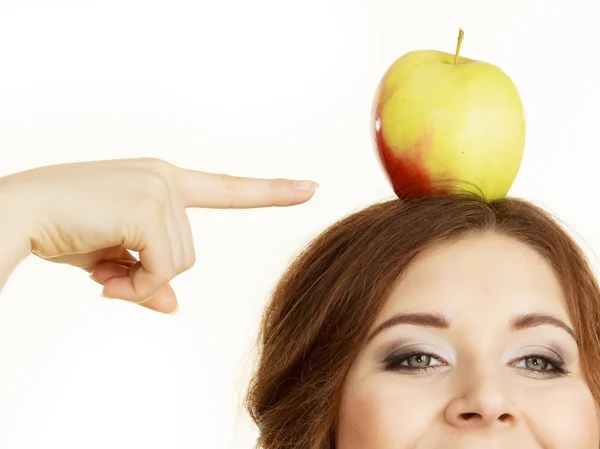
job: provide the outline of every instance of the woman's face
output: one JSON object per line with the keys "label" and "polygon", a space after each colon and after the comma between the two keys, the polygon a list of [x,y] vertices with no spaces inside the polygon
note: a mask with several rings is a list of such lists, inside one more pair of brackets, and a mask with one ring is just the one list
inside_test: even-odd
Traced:
{"label": "woman's face", "polygon": [[597,407],[583,377],[578,350],[560,286],[549,264],[532,249],[512,239],[493,234],[470,237],[423,253],[403,275],[371,331],[373,336],[356,358],[345,382],[336,433],[338,449],[599,449],[600,441]]}

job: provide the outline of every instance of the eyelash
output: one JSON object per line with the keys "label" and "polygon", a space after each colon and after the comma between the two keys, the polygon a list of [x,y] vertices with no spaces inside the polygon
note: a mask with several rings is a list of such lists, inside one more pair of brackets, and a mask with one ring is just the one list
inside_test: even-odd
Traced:
{"label": "eyelash", "polygon": [[[424,351],[415,351],[399,355],[393,355],[388,357],[384,361],[386,371],[399,371],[415,373],[420,372],[428,373],[431,371],[449,364],[438,355]],[[540,359],[553,368],[540,371],[527,368],[519,368],[530,372],[537,376],[544,377],[559,377],[568,375],[570,373],[565,367],[563,361],[558,358],[549,355],[535,354],[531,354],[521,357],[510,362],[511,365],[521,361],[526,361],[530,359]],[[427,356],[440,362],[440,365],[421,367],[416,367],[401,365],[411,358],[416,356]]]}

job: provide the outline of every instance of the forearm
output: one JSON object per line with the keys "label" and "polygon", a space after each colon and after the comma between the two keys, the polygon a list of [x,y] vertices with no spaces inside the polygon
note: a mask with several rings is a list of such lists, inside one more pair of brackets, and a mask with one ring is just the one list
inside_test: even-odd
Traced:
{"label": "forearm", "polygon": [[30,254],[28,247],[30,245],[23,244],[20,240],[11,239],[14,235],[7,234],[3,230],[0,238],[0,294],[8,279],[17,266]]}
{"label": "forearm", "polygon": [[0,180],[0,293],[8,279],[17,266],[30,255],[31,249],[30,240],[27,231],[30,227],[30,223],[27,223],[26,213],[29,213],[24,204],[10,192],[3,188],[3,180]]}

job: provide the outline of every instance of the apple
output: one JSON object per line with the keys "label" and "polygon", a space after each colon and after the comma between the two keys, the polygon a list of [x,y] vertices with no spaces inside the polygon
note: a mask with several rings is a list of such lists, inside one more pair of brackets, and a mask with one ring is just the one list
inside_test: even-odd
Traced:
{"label": "apple", "polygon": [[526,131],[524,110],[521,98],[512,80],[498,67],[492,64],[459,56],[464,33],[460,28],[455,54],[432,50],[418,50],[407,53],[397,59],[388,69],[379,83],[373,105],[372,125],[376,147],[380,160],[397,196],[404,199],[465,192],[474,193],[489,201],[506,196],[518,173],[524,152]]}

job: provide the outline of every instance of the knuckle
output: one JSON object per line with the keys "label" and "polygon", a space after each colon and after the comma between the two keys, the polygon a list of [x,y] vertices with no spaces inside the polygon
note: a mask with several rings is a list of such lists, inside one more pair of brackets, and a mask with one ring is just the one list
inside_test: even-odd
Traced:
{"label": "knuckle", "polygon": [[161,185],[171,190],[176,180],[176,167],[170,163],[164,160],[156,158],[142,158],[143,163],[148,172],[148,173],[152,174],[161,180]]}
{"label": "knuckle", "polygon": [[161,268],[156,274],[156,281],[157,285],[163,286],[172,280],[177,274],[176,267],[172,264],[168,264]]}
{"label": "knuckle", "polygon": [[168,180],[166,180],[164,176],[156,172],[149,172],[146,177],[146,182],[144,183],[142,195],[148,200],[166,204],[170,196],[170,186]]}
{"label": "knuckle", "polygon": [[244,185],[244,179],[240,176],[231,175],[227,174],[218,174],[219,181],[224,187],[226,195],[224,195],[226,203],[224,206],[227,208],[235,208],[239,201],[239,195],[243,193]]}
{"label": "knuckle", "polygon": [[285,179],[274,179],[269,183],[272,190],[275,191],[283,191],[290,188],[290,181]]}
{"label": "knuckle", "polygon": [[137,294],[135,298],[134,298],[129,302],[131,302],[137,305],[142,305],[149,301],[152,297],[151,295],[147,295],[143,296],[139,294]]}
{"label": "knuckle", "polygon": [[166,179],[170,181],[173,179],[175,172],[175,166],[167,161],[160,159],[153,159],[151,165],[152,169],[157,173],[161,175]]}
{"label": "knuckle", "polygon": [[226,174],[219,174],[219,178],[222,183],[229,189],[232,190],[238,190],[242,182],[242,178],[239,176],[232,175]]}
{"label": "knuckle", "polygon": [[146,216],[132,220],[128,220],[122,221],[120,228],[120,232],[122,244],[128,248],[134,251],[138,251],[143,247],[144,237],[143,233],[139,224],[143,222],[148,219],[147,213]]}
{"label": "knuckle", "polygon": [[164,160],[159,158],[149,157],[143,157],[139,159],[142,164],[149,169],[158,171],[162,170],[166,170],[171,164]]}
{"label": "knuckle", "polygon": [[186,271],[193,267],[196,261],[196,257],[195,250],[192,248],[187,251],[184,261],[184,270]]}

